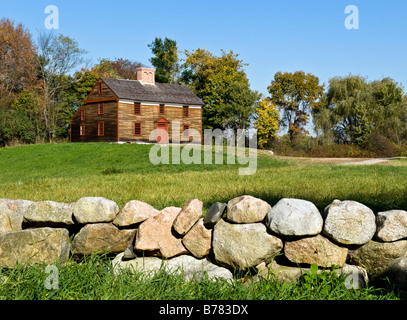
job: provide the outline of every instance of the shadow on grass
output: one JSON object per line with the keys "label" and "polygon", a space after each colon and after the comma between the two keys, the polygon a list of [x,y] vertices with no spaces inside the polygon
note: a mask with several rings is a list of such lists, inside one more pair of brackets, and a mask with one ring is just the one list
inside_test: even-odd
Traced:
{"label": "shadow on grass", "polygon": [[302,197],[301,196],[295,197],[285,195],[278,192],[274,194],[269,192],[260,192],[245,190],[245,193],[232,193],[226,197],[224,196],[214,196],[213,201],[208,201],[204,202],[204,207],[209,208],[214,202],[221,202],[228,203],[229,200],[244,195],[249,195],[263,200],[273,206],[280,200],[284,198],[296,198],[306,200],[312,202],[319,210],[322,213],[326,206],[330,205],[335,199],[342,200],[340,201],[349,200],[355,201],[365,205],[371,209],[375,213],[391,210],[406,210],[407,206],[407,196],[404,198],[395,197],[386,194],[382,195],[373,194],[371,195],[367,195],[363,193],[353,193],[341,198],[329,197],[321,198],[321,195]]}

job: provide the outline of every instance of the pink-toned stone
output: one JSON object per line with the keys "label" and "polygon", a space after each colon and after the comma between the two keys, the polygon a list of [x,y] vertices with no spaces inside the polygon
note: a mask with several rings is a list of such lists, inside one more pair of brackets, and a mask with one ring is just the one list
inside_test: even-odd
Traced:
{"label": "pink-toned stone", "polygon": [[245,195],[233,199],[228,202],[227,206],[226,219],[231,222],[236,223],[253,223],[260,222],[266,217],[267,213],[271,210],[271,206],[265,201],[254,197],[249,195]]}
{"label": "pink-toned stone", "polygon": [[203,223],[203,218],[201,218],[189,231],[183,238],[182,241],[183,245],[197,258],[202,258],[209,254],[211,248],[212,236],[212,231],[206,228]]}
{"label": "pink-toned stone", "polygon": [[202,216],[202,212],[203,202],[197,199],[193,199],[188,201],[184,206],[174,221],[173,226],[174,230],[180,235],[185,235],[192,227]]}
{"label": "pink-toned stone", "polygon": [[169,258],[175,256],[187,253],[189,253],[183,245],[181,239],[174,236],[172,232],[172,226],[175,219],[180,212],[182,208],[172,207],[168,207],[164,209],[157,215],[146,220],[139,226],[134,249],[137,251],[145,251],[152,255]]}
{"label": "pink-toned stone", "polygon": [[125,205],[121,211],[117,215],[113,222],[116,226],[128,226],[142,222],[151,217],[157,215],[160,211],[156,209],[150,205],[144,202],[136,200],[132,200],[125,204]]}

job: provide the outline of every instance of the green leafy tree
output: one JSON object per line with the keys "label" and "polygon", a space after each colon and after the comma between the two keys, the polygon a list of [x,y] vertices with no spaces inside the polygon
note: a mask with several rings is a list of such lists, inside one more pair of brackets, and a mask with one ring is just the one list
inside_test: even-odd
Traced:
{"label": "green leafy tree", "polygon": [[92,67],[91,71],[99,77],[115,78],[117,79],[121,78],[118,73],[114,68],[110,60],[108,59],[100,59],[98,64]]}
{"label": "green leafy tree", "polygon": [[331,145],[335,143],[334,134],[334,125],[332,117],[332,113],[330,109],[325,103],[326,95],[321,100],[323,105],[319,108],[312,111],[312,116],[316,138],[316,144],[325,146],[327,145]]}
{"label": "green leafy tree", "polygon": [[204,128],[230,128],[235,129],[248,127],[252,116],[255,110],[255,104],[259,98],[258,92],[250,90],[249,82],[243,69],[244,63],[231,51],[227,53],[223,51],[221,56],[217,57],[207,50],[199,49],[191,52],[185,51],[186,57],[181,78],[181,82],[187,85],[202,99],[205,104],[203,111],[203,122]]}
{"label": "green leafy tree", "polygon": [[82,105],[96,84],[99,78],[98,74],[90,70],[83,69],[75,73],[72,78],[68,76],[64,77],[61,81],[66,81],[65,85],[66,89],[60,92],[58,98],[59,107],[58,120],[55,133],[55,136],[59,138],[65,138],[69,137],[70,120],[73,115]]}
{"label": "green leafy tree", "polygon": [[44,128],[41,110],[41,100],[39,96],[35,92],[24,89],[17,97],[12,105],[12,108],[17,111],[24,113],[27,117],[35,129],[35,137],[37,141],[40,141],[43,136]]}
{"label": "green leafy tree", "polygon": [[257,130],[258,145],[261,149],[270,147],[272,142],[278,138],[277,133],[279,129],[279,113],[277,108],[267,99],[263,98],[259,103],[256,109],[256,119],[254,123]]}
{"label": "green leafy tree", "polygon": [[404,98],[403,88],[391,78],[385,78],[381,80],[370,82],[373,99],[373,106],[370,111],[372,122],[373,120],[375,130],[400,146],[402,142],[402,138],[406,135],[407,129],[407,106],[406,101],[403,100]]}
{"label": "green leafy tree", "polygon": [[90,70],[82,70],[75,73],[74,77],[75,79],[71,84],[69,90],[71,93],[75,95],[74,99],[73,104],[75,111],[81,106],[89,95],[96,84],[99,78],[98,74]]}
{"label": "green leafy tree", "polygon": [[369,82],[361,76],[349,75],[344,77],[336,77],[329,80],[329,87],[323,103],[323,107],[313,113],[314,121],[317,134],[326,135],[332,133],[337,143],[353,143],[358,145],[359,147],[366,148],[370,138],[391,141],[401,146],[403,139],[406,135],[407,131],[407,104],[404,98],[403,88],[393,80],[389,78]]}
{"label": "green leafy tree", "polygon": [[369,85],[363,77],[350,75],[345,77],[335,77],[329,80],[329,88],[326,97],[326,105],[331,111],[333,127],[336,142],[343,143],[355,143],[362,147],[366,144],[368,137],[371,132],[373,124],[369,115],[373,102],[371,92]]}
{"label": "green leafy tree", "polygon": [[246,129],[250,126],[251,120],[255,112],[256,102],[259,100],[260,96],[256,91],[252,91],[249,87],[247,83],[241,82],[232,83],[224,104],[219,112],[223,115],[224,120],[222,126],[226,128],[232,129],[236,131],[238,129]]}
{"label": "green leafy tree", "polygon": [[315,109],[319,109],[321,106],[320,100],[323,95],[324,85],[320,85],[318,77],[314,75],[300,71],[293,73],[288,73],[277,72],[274,77],[274,79],[268,89],[271,96],[270,98],[271,102],[277,106],[282,113],[281,123],[282,127],[288,128],[288,133],[292,143],[295,135],[301,133],[309,133],[305,128],[308,122],[310,113]]}
{"label": "green leafy tree", "polygon": [[151,64],[156,68],[155,77],[155,81],[163,83],[176,83],[177,81],[179,70],[178,54],[178,50],[176,41],[168,38],[162,39],[156,37],[152,43],[148,45],[154,55],[150,60]]}
{"label": "green leafy tree", "polygon": [[14,142],[23,143],[35,143],[36,134],[34,124],[31,122],[26,113],[21,110],[1,108],[0,111],[0,145],[5,146],[9,144]]}

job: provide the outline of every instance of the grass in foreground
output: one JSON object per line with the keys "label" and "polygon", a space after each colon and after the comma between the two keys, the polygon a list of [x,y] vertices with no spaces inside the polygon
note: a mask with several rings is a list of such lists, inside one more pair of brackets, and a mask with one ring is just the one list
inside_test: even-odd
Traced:
{"label": "grass in foreground", "polygon": [[243,283],[239,280],[232,284],[222,280],[212,281],[208,279],[185,281],[181,275],[170,275],[162,271],[149,279],[144,278],[141,273],[136,274],[126,273],[115,276],[113,272],[110,259],[105,256],[92,255],[80,263],[70,261],[66,266],[58,268],[58,289],[46,289],[45,282],[49,274],[45,272],[46,265],[38,265],[28,268],[21,266],[14,269],[0,269],[0,300],[140,300],[281,300],[390,300],[399,298],[395,293],[368,286],[362,289],[347,289],[343,277],[338,277],[333,273],[328,273],[324,281],[320,278],[310,274],[300,282],[282,284],[274,280],[267,281],[263,280],[249,284]]}

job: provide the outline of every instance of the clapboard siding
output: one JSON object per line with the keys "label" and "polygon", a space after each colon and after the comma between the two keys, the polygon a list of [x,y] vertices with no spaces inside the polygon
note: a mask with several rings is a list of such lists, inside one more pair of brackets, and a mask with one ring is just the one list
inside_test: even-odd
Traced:
{"label": "clapboard siding", "polygon": [[[182,137],[182,129],[184,124],[190,125],[191,135],[200,143],[202,117],[201,108],[189,108],[189,118],[183,118],[183,107],[165,106],[165,113],[160,115],[159,105],[149,105],[141,104],[141,115],[134,115],[134,104],[119,102],[119,133],[120,141],[150,141],[150,134],[156,127],[156,121],[162,118],[164,118],[169,121],[168,128],[169,138],[171,142],[173,140],[172,131],[173,121],[178,121],[180,125],[180,136],[181,142],[186,142],[190,140]],[[141,136],[135,136],[134,131],[134,122],[142,122],[142,132]],[[156,140],[154,136],[151,136],[152,140]]]}
{"label": "clapboard siding", "polygon": [[[81,113],[79,109],[71,120],[71,142],[117,142],[118,137],[117,134],[117,102],[104,102],[104,115],[98,115],[98,103],[91,103],[84,105],[81,109],[85,110],[85,120],[81,122]],[[104,136],[98,136],[98,122],[104,122]],[[80,125],[85,124],[85,135],[80,137]]]}
{"label": "clapboard siding", "polygon": [[[113,100],[117,98],[116,96],[110,89],[102,80],[98,80],[97,84],[95,86],[92,90],[90,94],[87,98],[85,102],[86,103],[93,101],[102,100]],[[102,94],[99,94],[99,83],[101,83],[102,89]]]}

